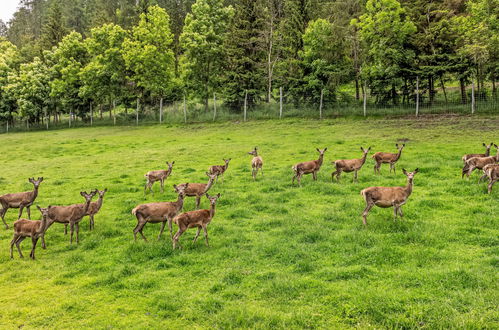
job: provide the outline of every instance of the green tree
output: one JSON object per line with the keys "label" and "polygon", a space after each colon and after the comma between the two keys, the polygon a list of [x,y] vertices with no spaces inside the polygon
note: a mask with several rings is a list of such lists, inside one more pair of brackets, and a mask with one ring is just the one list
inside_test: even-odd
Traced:
{"label": "green tree", "polygon": [[11,89],[8,88],[10,78],[16,77],[17,73],[16,70],[21,59],[16,46],[4,38],[0,37],[0,120],[11,122],[14,114],[17,108],[15,95],[13,94]]}
{"label": "green tree", "polygon": [[46,22],[43,27],[41,38],[41,44],[44,49],[50,49],[60,43],[65,35],[67,34],[67,30],[65,26],[64,21],[62,10],[60,5],[58,1],[53,1],[49,9],[49,14]]}
{"label": "green tree", "polygon": [[205,107],[207,110],[209,97],[219,86],[220,81],[223,71],[224,63],[226,59],[226,52],[224,48],[224,43],[227,37],[228,23],[233,13],[232,7],[224,7],[223,0],[198,0],[192,6],[192,13],[187,14],[183,32],[180,37],[180,43],[184,52],[181,62],[181,69],[183,81],[187,90],[204,101]]}

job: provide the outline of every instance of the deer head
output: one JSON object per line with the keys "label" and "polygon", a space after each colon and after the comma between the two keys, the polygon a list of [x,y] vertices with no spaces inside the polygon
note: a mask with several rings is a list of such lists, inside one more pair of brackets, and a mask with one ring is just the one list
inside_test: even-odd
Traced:
{"label": "deer head", "polygon": [[94,190],[95,194],[98,194],[99,196],[99,198],[103,198],[108,189],[106,187],[105,189],[101,191],[97,189]]}
{"label": "deer head", "polygon": [[229,163],[231,160],[231,158],[227,159],[223,159],[225,163],[225,166],[228,167]]}
{"label": "deer head", "polygon": [[33,184],[35,189],[37,189],[42,181],[43,181],[43,177],[38,177],[38,179],[36,180],[33,178],[29,178],[29,182]]}
{"label": "deer head", "polygon": [[315,149],[319,152],[320,156],[323,156],[325,152],[326,152],[328,148],[326,146],[326,148],[321,150],[321,149],[317,148]]}
{"label": "deer head", "polygon": [[174,189],[177,194],[181,197],[185,197],[186,191],[189,185],[189,183],[186,183],[186,184],[179,186],[178,187],[175,183],[173,186]]}
{"label": "deer head", "polygon": [[412,183],[413,179],[415,175],[416,174],[420,171],[419,170],[417,167],[413,172],[407,172],[404,168],[403,170],[403,174],[407,176],[408,180],[408,181]]}
{"label": "deer head", "polygon": [[83,191],[79,193],[81,194],[80,195],[85,198],[86,202],[89,203],[96,194],[98,192],[94,191],[89,192],[91,193],[87,193]]}
{"label": "deer head", "polygon": [[206,193],[206,197],[209,199],[210,203],[211,206],[214,207],[217,201],[220,197],[220,193],[218,193],[218,194],[214,196],[211,196],[207,194]]}
{"label": "deer head", "polygon": [[49,209],[51,208],[50,204],[47,208],[41,208],[38,204],[37,207],[40,212],[41,212],[42,216],[42,218],[46,220],[49,214]]}
{"label": "deer head", "polygon": [[247,153],[254,156],[256,156],[254,157],[258,156],[257,151],[257,147],[255,147],[253,151]]}
{"label": "deer head", "polygon": [[209,178],[211,180],[215,180],[217,176],[217,174],[215,173],[213,174],[209,172],[206,172],[206,174]]}
{"label": "deer head", "polygon": [[364,155],[365,157],[371,149],[371,146],[366,149],[365,149],[361,146],[360,148]]}
{"label": "deer head", "polygon": [[400,147],[398,143],[397,142],[396,147],[399,151],[400,153],[405,146],[405,144],[401,144]]}
{"label": "deer head", "polygon": [[166,163],[168,167],[168,171],[171,171],[175,162],[175,161],[170,162],[172,163],[166,162]]}

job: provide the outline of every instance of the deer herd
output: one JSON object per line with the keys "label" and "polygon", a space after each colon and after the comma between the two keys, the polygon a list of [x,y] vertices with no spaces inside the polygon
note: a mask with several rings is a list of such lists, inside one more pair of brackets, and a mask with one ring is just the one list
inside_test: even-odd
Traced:
{"label": "deer herd", "polygon": [[[147,223],[161,223],[158,239],[160,239],[167,223],[173,248],[181,247],[178,239],[188,228],[197,228],[194,243],[203,229],[206,245],[209,246],[207,227],[215,215],[216,203],[221,194],[209,195],[208,192],[218,180],[219,175],[223,178],[232,158],[224,159],[224,164],[211,166],[206,173],[208,179],[207,183],[188,183],[174,184],[173,188],[178,196],[176,201],[147,203],[136,206],[131,212],[137,218],[137,226],[132,230],[136,241],[138,232],[146,242],[147,240],[142,230]],[[19,208],[18,220],[14,222],[14,234],[10,244],[10,257],[13,258],[13,246],[16,245],[20,258],[24,257],[19,244],[27,237],[32,237],[31,259],[35,259],[35,249],[38,241],[41,237],[42,248],[46,249],[44,236],[49,227],[55,222],[64,224],[66,235],[68,224],[70,228],[70,244],[72,244],[74,234],[76,234],[76,243],[79,243],[79,224],[85,216],[89,216],[89,229],[94,230],[94,217],[101,210],[107,189],[80,193],[86,202],[63,206],[37,207],[42,216],[40,220],[31,220],[30,208],[36,200],[43,177],[28,179],[33,186],[33,191],[0,195],[0,215],[6,229],[10,228],[4,218],[9,208]],[[413,190],[414,176],[420,171],[417,167],[413,172],[402,170],[407,179],[406,186],[389,187],[373,186],[359,191],[367,205],[362,213],[363,224],[367,226],[367,215],[373,206],[394,209],[394,218],[403,217],[402,207],[407,201]],[[478,182],[488,177],[488,193],[492,192],[492,187],[499,178],[499,148],[495,143],[484,144],[485,154],[467,154],[462,157],[463,162],[462,175],[469,177],[475,169],[484,171]],[[352,181],[358,182],[358,173],[365,163],[371,148],[360,147],[362,154],[361,158],[353,159],[341,159],[331,162],[335,169],[331,175],[331,180],[339,182],[341,174],[354,172]],[[293,173],[292,184],[296,181],[301,186],[302,175],[312,174],[313,180],[317,181],[317,174],[321,168],[327,148],[322,149],[315,148],[319,155],[318,159],[299,163],[292,166]],[[397,153],[377,152],[372,155],[374,162],[374,174],[380,174],[381,164],[390,164],[390,173],[395,171],[395,165],[401,157],[405,144],[396,144]],[[145,173],[146,183],[144,189],[144,195],[149,191],[153,194],[153,184],[159,181],[161,192],[164,193],[164,183],[172,173],[174,162],[166,163],[168,169],[151,171]],[[263,175],[263,159],[258,153],[256,146],[249,154],[253,156],[251,163],[251,173],[253,180],[257,180],[258,171]],[[196,197],[195,210],[183,212],[185,197]],[[210,209],[200,209],[201,200],[204,195],[210,202]],[[20,219],[25,207],[27,211],[28,219]],[[489,156],[493,146],[496,150],[496,156]],[[178,231],[173,235],[173,223],[177,225]],[[97,202],[91,202],[95,194],[99,196]]]}

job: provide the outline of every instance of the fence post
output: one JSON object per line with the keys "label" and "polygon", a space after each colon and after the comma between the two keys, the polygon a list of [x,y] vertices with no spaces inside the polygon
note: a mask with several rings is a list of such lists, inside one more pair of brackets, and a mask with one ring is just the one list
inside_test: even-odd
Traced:
{"label": "fence post", "polygon": [[216,117],[216,95],[217,94],[213,93],[214,101],[214,110],[213,121],[215,121]]}
{"label": "fence post", "polygon": [[280,87],[280,105],[279,116],[280,120],[282,118],[283,102],[283,94],[282,87]]}
{"label": "fence post", "polygon": [[139,111],[140,103],[139,98],[137,98],[136,111],[136,123],[137,127],[139,123]]}
{"label": "fence post", "polygon": [[51,117],[47,116],[47,111],[46,108],[44,112],[45,112],[46,126],[47,131],[49,128],[49,118]]}
{"label": "fence post", "polygon": [[322,115],[323,101],[323,93],[324,89],[321,89],[320,100],[319,113],[320,111],[320,119],[322,119]]}
{"label": "fence post", "polygon": [[419,114],[419,76],[417,76],[416,85],[416,118]]}
{"label": "fence post", "polygon": [[471,113],[474,114],[475,110],[475,93],[474,95],[475,89],[474,82],[472,79],[472,85],[471,102]]}
{"label": "fence post", "polygon": [[92,127],[93,125],[93,110],[92,103],[90,103],[90,123]]}
{"label": "fence post", "polygon": [[247,97],[248,93],[246,89],[245,93],[244,106],[244,122],[246,121],[247,115]]}
{"label": "fence post", "polygon": [[363,101],[363,110],[364,116],[365,118],[367,114],[366,110],[367,106],[367,86],[366,82],[364,82],[364,86]]}
{"label": "fence post", "polygon": [[113,99],[113,110],[112,108],[113,116],[113,122],[115,126],[116,124],[116,115],[115,110],[116,112],[115,108],[116,110],[116,101],[117,100]]}
{"label": "fence post", "polygon": [[160,124],[162,123],[163,109],[163,99],[161,96],[160,101]]}
{"label": "fence post", "polygon": [[71,111],[69,114],[69,128],[71,128],[72,113]]}
{"label": "fence post", "polygon": [[7,134],[9,131],[9,122],[7,118],[6,131]]}
{"label": "fence post", "polygon": [[186,110],[186,98],[184,94],[183,99],[183,105],[184,119],[184,123],[188,122],[187,121]]}

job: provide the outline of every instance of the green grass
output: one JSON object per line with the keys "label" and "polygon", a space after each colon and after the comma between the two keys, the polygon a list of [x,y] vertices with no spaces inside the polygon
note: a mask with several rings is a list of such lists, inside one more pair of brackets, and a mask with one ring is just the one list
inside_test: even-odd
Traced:
{"label": "green grass", "polygon": [[[79,327],[106,328],[187,327],[214,328],[498,328],[499,185],[487,196],[485,184],[476,185],[477,173],[470,182],[460,178],[461,154],[482,151],[481,143],[498,140],[499,117],[446,117],[411,119],[341,119],[320,121],[297,119],[207,125],[132,127],[101,127],[1,135],[2,164],[0,176],[0,194],[31,189],[27,177],[44,176],[37,205],[82,203],[79,191],[109,187],[101,213],[96,216],[95,231],[89,232],[87,218],[82,221],[79,245],[70,246],[61,224],[55,224],[46,232],[48,250],[37,249],[37,260],[9,258],[9,244],[13,231],[0,228],[0,328],[56,328]],[[173,251],[167,233],[160,242],[155,240],[160,225],[146,225],[144,232],[151,242],[133,241],[132,231],[137,222],[129,211],[139,203],[175,199],[172,183],[206,182],[205,172],[209,165],[222,163],[224,156],[232,158],[224,183],[215,185],[210,192],[223,195],[217,205],[217,213],[209,228],[211,246],[207,248],[202,240],[192,243],[195,230],[190,230],[181,237],[182,251]],[[410,170],[419,167],[413,194],[404,208],[404,220],[393,222],[391,209],[374,208],[368,216],[369,227],[363,228],[361,215],[365,203],[358,191],[372,185],[405,185],[402,167]],[[383,164],[381,176],[374,175],[370,157],[359,175],[359,183],[351,183],[352,174],[344,174],[342,183],[331,183],[332,159],[360,157],[360,146],[372,146],[372,151],[394,151],[396,141],[407,141],[396,175],[388,174],[388,167]],[[316,147],[327,147],[325,161],[317,182],[306,176],[301,187],[291,185],[291,164],[317,158]],[[143,196],[144,172],[161,167],[167,161],[175,160],[175,166],[163,196],[155,184],[155,195]],[[265,162],[265,177],[252,182],[249,166],[251,156],[246,153],[257,145]],[[18,210],[9,210],[7,218],[9,225],[15,221]],[[25,256],[29,255],[30,242],[26,239],[22,245]],[[193,210],[195,201],[190,197],[184,209]],[[202,207],[208,207],[208,200],[203,198]],[[35,219],[40,213],[33,208]]]}

